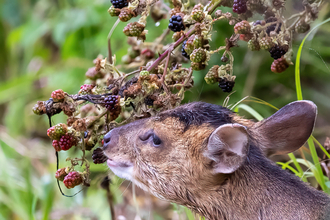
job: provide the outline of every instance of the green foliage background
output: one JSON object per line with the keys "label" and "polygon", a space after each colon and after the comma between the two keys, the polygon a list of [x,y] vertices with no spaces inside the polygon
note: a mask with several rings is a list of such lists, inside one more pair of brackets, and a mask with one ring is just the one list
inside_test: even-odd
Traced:
{"label": "green foliage background", "polygon": [[[37,116],[32,113],[31,109],[37,100],[47,100],[54,89],[61,89],[71,94],[77,93],[84,82],[86,69],[93,65],[92,60],[99,54],[107,55],[107,36],[116,19],[109,16],[107,10],[111,3],[107,0],[88,1],[84,0],[1,0],[0,5],[0,166],[0,219],[109,219],[109,212],[104,190],[100,190],[99,183],[108,171],[105,165],[92,165],[92,187],[72,198],[63,197],[58,190],[55,181],[56,160],[50,140],[46,134],[48,123],[46,116]],[[234,62],[234,73],[237,77],[235,88],[236,92],[230,96],[229,104],[234,104],[246,96],[255,96],[279,108],[296,99],[294,75],[294,65],[282,74],[275,74],[270,71],[272,59],[266,51],[254,52],[248,51],[245,42],[240,42],[238,48],[233,48]],[[330,22],[323,25],[308,38],[303,49],[300,68],[302,87],[304,98],[316,102],[319,113],[314,134],[321,144],[330,133],[330,119],[329,115],[330,103]],[[207,85],[203,79],[208,69],[194,73],[195,87],[186,93],[185,102],[200,100],[222,105],[227,95],[215,85]],[[112,37],[112,50],[119,61],[126,52],[128,47],[122,29],[126,25],[120,22]],[[234,28],[223,21],[215,24],[211,47],[223,45],[226,37],[230,37]],[[167,28],[168,20],[162,20],[158,26],[150,19],[147,25],[148,30],[147,41],[152,41]],[[274,109],[264,105],[252,102],[246,103],[265,118],[274,113]],[[116,203],[123,203],[122,192],[117,189],[122,181],[114,177],[112,186],[116,199]],[[314,26],[330,16],[330,5],[326,2],[319,14],[319,19],[315,21]],[[286,13],[290,14],[296,10],[300,1],[288,1],[296,7],[288,7]],[[219,54],[211,58],[209,66],[221,63]],[[293,45],[295,53],[304,35],[298,35]],[[53,118],[54,123],[65,122],[66,118],[61,114]],[[173,212],[184,213],[181,207],[173,206]],[[240,114],[253,119],[249,113],[240,110]],[[152,211],[151,218],[164,219]],[[69,153],[61,153],[62,164]],[[190,213],[181,217],[193,219]],[[73,194],[73,190],[64,190],[68,194]],[[170,37],[166,40],[170,42]]]}

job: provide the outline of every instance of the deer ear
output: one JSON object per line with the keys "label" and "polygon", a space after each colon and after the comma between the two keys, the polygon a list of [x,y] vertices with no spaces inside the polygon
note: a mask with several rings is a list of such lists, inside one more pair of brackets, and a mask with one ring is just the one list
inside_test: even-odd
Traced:
{"label": "deer ear", "polygon": [[261,146],[261,148],[266,155],[269,156],[277,154],[286,154],[294,151],[300,148],[307,140],[311,134],[313,130],[316,117],[317,113],[317,107],[313,102],[309,101],[297,101],[289,104],[285,106],[279,110],[274,114],[268,118],[262,121],[258,122],[251,128],[252,136],[255,137]]}
{"label": "deer ear", "polygon": [[213,161],[214,166],[213,167],[215,173],[231,173],[238,169],[244,162],[246,157],[249,145],[248,136],[247,132],[245,127],[239,124],[226,124],[217,128],[210,136],[208,142],[206,151],[203,156],[205,156]]}

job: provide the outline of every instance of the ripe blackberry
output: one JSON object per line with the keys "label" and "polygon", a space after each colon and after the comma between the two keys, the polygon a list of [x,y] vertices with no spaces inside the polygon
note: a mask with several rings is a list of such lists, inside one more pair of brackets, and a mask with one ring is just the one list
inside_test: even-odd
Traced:
{"label": "ripe blackberry", "polygon": [[219,87],[221,88],[223,92],[227,92],[227,93],[231,92],[235,84],[235,81],[229,81],[229,80],[225,78],[221,78],[219,82]]}
{"label": "ripe blackberry", "polygon": [[186,57],[188,60],[190,57],[185,50],[185,48],[187,40],[185,40],[182,44],[182,49],[181,50],[182,56]]}
{"label": "ripe blackberry", "polygon": [[274,46],[269,50],[271,57],[275,59],[275,60],[281,58],[288,50],[287,46],[276,45]]}
{"label": "ripe blackberry", "polygon": [[57,152],[62,150],[59,144],[59,141],[57,140],[53,140],[52,145]]}
{"label": "ripe blackberry", "polygon": [[182,17],[179,15],[174,15],[169,19],[169,23],[168,28],[174,32],[180,32],[180,31],[185,29],[185,28]]}
{"label": "ripe blackberry", "polygon": [[282,57],[281,58],[274,60],[271,66],[271,71],[275,73],[280,73],[286,70],[289,66],[289,65],[286,60]]}
{"label": "ripe blackberry", "polygon": [[234,30],[236,34],[249,34],[251,32],[251,28],[249,22],[245,20],[242,21],[238,23],[234,26]]}
{"label": "ripe blackberry", "polygon": [[112,119],[116,119],[119,115],[121,111],[120,100],[120,96],[118,95],[113,95],[106,97],[104,100],[105,106],[108,110],[110,113]]}
{"label": "ripe blackberry", "polygon": [[80,185],[83,181],[82,175],[75,171],[71,172],[68,172],[70,173],[66,176],[65,177],[63,181],[64,185],[69,189],[73,188],[78,185]]}
{"label": "ripe blackberry", "polygon": [[58,124],[54,126],[53,126],[47,130],[47,134],[51,139],[55,140],[59,140],[61,137],[62,136],[66,134],[67,130],[67,125],[62,123],[61,123],[59,124]]}
{"label": "ripe blackberry", "polygon": [[111,0],[111,2],[114,8],[118,8],[120,9],[128,6],[128,1],[126,0]]}
{"label": "ripe blackberry", "polygon": [[67,176],[68,175],[65,170],[67,169],[65,168],[60,168],[62,169],[58,169],[55,174],[55,178],[59,180],[59,181],[63,181],[66,175]]}
{"label": "ripe blackberry", "polygon": [[[267,27],[266,32],[269,36],[270,34],[270,32],[275,31],[276,28],[276,31],[276,33],[279,33],[280,32],[282,23],[279,23],[277,30],[276,27],[277,27],[277,23],[276,23],[274,24],[273,24]],[[266,22],[267,23],[272,23],[277,21],[277,18],[273,17],[271,17],[267,19]]]}
{"label": "ripe blackberry", "polygon": [[92,91],[92,89],[96,86],[89,84],[85,84],[81,86],[79,91],[78,93],[82,95],[93,94]]}
{"label": "ripe blackberry", "polygon": [[61,148],[61,149],[65,151],[70,149],[72,146],[76,145],[76,141],[75,137],[71,136],[73,135],[66,134],[62,136],[58,142]]}
{"label": "ripe blackberry", "polygon": [[236,14],[241,14],[246,12],[247,11],[247,7],[246,0],[234,0],[233,7],[233,12],[238,13]]}
{"label": "ripe blackberry", "polygon": [[92,156],[92,157],[94,164],[101,164],[107,161],[107,157],[104,154],[102,149],[101,148],[97,148],[93,151]]}
{"label": "ripe blackberry", "polygon": [[63,90],[59,89],[60,90],[56,90],[51,93],[51,97],[52,97],[54,102],[59,102],[63,101],[65,97],[65,92],[64,94]]}

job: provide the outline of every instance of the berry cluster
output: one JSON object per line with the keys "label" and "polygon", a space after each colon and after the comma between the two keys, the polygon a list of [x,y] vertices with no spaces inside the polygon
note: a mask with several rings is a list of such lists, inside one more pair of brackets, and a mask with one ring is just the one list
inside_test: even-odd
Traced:
{"label": "berry cluster", "polygon": [[287,46],[275,45],[269,50],[269,51],[272,58],[276,60],[277,59],[281,58],[288,50],[288,47]]}
{"label": "berry cluster", "polygon": [[185,30],[185,25],[184,25],[182,17],[179,15],[174,15],[169,19],[169,23],[168,28],[174,32],[179,32]]}
{"label": "berry cluster", "polygon": [[96,164],[101,164],[107,161],[107,157],[104,154],[102,149],[101,148],[97,148],[93,151],[92,158],[93,162]]}
{"label": "berry cluster", "polygon": [[73,172],[69,172],[64,178],[63,182],[65,186],[69,189],[74,188],[74,187],[79,185],[83,182],[83,178],[81,174],[75,171],[71,171]]}
{"label": "berry cluster", "polygon": [[107,108],[111,115],[112,119],[116,119],[119,115],[121,111],[120,100],[120,96],[118,95],[112,95],[105,98],[104,101],[105,108]]}
{"label": "berry cluster", "polygon": [[247,6],[246,2],[247,4],[246,0],[234,0],[233,7],[233,12],[238,13],[236,14],[241,14],[246,12],[247,10]]}
{"label": "berry cluster", "polygon": [[128,1],[126,0],[111,0],[111,2],[114,8],[122,9],[123,8],[128,6]]}
{"label": "berry cluster", "polygon": [[221,88],[223,92],[227,92],[227,93],[231,92],[235,84],[235,81],[230,81],[225,78],[224,78],[220,80],[219,83],[219,87]]}

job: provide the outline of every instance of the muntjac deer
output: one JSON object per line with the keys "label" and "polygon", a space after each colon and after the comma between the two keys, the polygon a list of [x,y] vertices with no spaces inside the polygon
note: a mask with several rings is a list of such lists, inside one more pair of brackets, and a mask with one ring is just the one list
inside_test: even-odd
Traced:
{"label": "muntjac deer", "polygon": [[287,220],[320,220],[330,219],[330,198],[325,194],[309,186],[292,174],[282,169],[266,157],[273,155],[290,153],[300,148],[306,141],[312,132],[317,112],[315,104],[309,101],[297,101],[287,105],[265,120],[256,123],[239,117],[226,108],[216,105],[198,102],[188,104],[160,113],[154,117],[139,120],[114,129],[104,136],[104,154],[108,157],[107,164],[114,173],[120,177],[130,180],[143,189],[162,199],[184,205],[200,215],[212,220],[252,220],[256,219]]}

